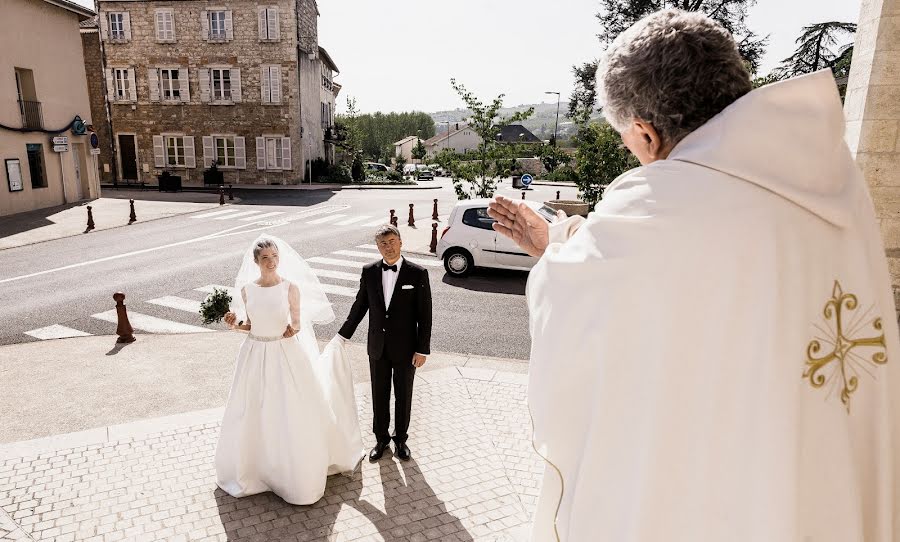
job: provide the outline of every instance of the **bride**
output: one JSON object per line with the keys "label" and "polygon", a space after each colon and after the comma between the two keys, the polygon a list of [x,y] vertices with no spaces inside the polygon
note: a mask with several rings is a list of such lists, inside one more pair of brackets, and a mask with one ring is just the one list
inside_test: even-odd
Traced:
{"label": "bride", "polygon": [[305,505],[314,503],[323,496],[328,475],[355,471],[364,452],[360,431],[349,363],[340,340],[332,340],[320,356],[312,324],[332,322],[334,313],[318,280],[304,260],[285,241],[269,236],[261,236],[248,248],[236,281],[234,311],[227,314],[225,320],[230,328],[250,332],[239,350],[234,378],[223,419],[215,459],[218,486],[236,498],[272,490],[290,504]]}

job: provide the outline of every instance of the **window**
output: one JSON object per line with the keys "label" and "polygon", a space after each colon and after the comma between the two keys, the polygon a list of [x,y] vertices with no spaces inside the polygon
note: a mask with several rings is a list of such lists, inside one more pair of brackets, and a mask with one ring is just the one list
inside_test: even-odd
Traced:
{"label": "window", "polygon": [[40,188],[46,188],[48,185],[44,172],[42,144],[26,144],[26,148],[32,187],[33,189]]}
{"label": "window", "polygon": [[212,99],[215,101],[229,101],[232,99],[231,86],[231,70],[226,68],[214,68],[210,69]]}
{"label": "window", "polygon": [[130,74],[130,69],[124,68],[113,68],[114,90],[114,96],[115,100],[132,100],[132,89],[131,84],[132,78]]}
{"label": "window", "polygon": [[463,224],[481,229],[492,230],[492,224],[496,221],[487,214],[487,208],[484,207],[468,209],[464,212],[462,220]]}
{"label": "window", "polygon": [[291,139],[288,137],[272,136],[256,137],[257,157],[257,168],[261,170],[292,170],[291,153]]}
{"label": "window", "polygon": [[259,39],[266,41],[276,41],[280,39],[280,32],[278,18],[278,11],[277,7],[259,7],[258,14]]}
{"label": "window", "polygon": [[266,155],[267,169],[282,169],[284,164],[283,155],[283,147],[281,142],[282,138],[266,138]]}
{"label": "window", "polygon": [[281,66],[263,66],[261,69],[261,97],[262,103],[274,103],[276,104],[281,102]]}
{"label": "window", "polygon": [[161,98],[168,101],[181,101],[181,96],[179,74],[179,69],[159,69]]}
{"label": "window", "polygon": [[165,148],[166,164],[170,166],[185,166],[185,145],[183,136],[165,136]]}
{"label": "window", "polygon": [[226,11],[208,11],[209,25],[209,40],[227,40],[226,25]]}
{"label": "window", "polygon": [[166,42],[175,42],[174,13],[170,8],[165,10],[157,10],[155,14],[156,32],[157,41]]}
{"label": "window", "polygon": [[124,13],[109,13],[109,31],[111,40],[125,40]]}
{"label": "window", "polygon": [[229,167],[236,167],[235,138],[233,137],[215,137],[216,162],[218,166]]}

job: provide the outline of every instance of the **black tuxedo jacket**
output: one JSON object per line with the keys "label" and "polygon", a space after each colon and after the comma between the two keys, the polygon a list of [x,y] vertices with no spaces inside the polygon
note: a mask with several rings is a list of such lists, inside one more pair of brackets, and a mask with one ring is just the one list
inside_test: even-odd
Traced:
{"label": "black tuxedo jacket", "polygon": [[411,363],[414,353],[429,355],[432,323],[432,304],[429,278],[427,270],[405,258],[399,269],[394,291],[391,298],[390,309],[386,309],[382,284],[381,260],[365,266],[362,271],[359,292],[345,322],[338,333],[343,337],[350,339],[365,315],[369,312],[368,351],[369,357],[376,360],[384,358],[394,363]]}

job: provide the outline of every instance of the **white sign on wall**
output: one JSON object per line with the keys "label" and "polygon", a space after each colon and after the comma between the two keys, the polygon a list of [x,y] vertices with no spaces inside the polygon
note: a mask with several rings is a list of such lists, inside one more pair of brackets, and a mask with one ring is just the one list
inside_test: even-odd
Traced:
{"label": "white sign on wall", "polygon": [[56,136],[52,138],[52,143],[55,145],[68,145],[68,137],[66,136]]}
{"label": "white sign on wall", "polygon": [[53,151],[56,152],[65,152],[69,151],[69,146],[66,144],[55,144],[53,147]]}

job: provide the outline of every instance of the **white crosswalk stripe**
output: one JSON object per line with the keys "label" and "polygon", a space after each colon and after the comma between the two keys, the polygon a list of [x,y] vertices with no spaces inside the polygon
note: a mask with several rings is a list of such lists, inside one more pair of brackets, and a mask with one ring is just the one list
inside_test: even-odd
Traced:
{"label": "white crosswalk stripe", "polygon": [[195,314],[199,313],[201,306],[201,302],[174,296],[165,296],[157,299],[148,300],[147,303],[194,313]]}
{"label": "white crosswalk stripe", "polygon": [[371,227],[379,226],[388,224],[388,220],[385,218],[381,218],[383,219],[374,220],[374,221],[363,224],[362,225],[362,226]]}
{"label": "white crosswalk stripe", "polygon": [[215,289],[225,290],[230,296],[235,297],[236,291],[234,287],[215,284],[211,284],[199,288],[195,288],[195,292],[196,291],[207,293],[213,293]]}
{"label": "white crosswalk stripe", "polygon": [[230,209],[223,210],[191,216],[192,219],[203,219],[221,215],[226,214],[237,212],[237,210],[233,208],[228,208]]}
{"label": "white crosswalk stripe", "polygon": [[347,216],[343,214],[334,214],[329,216],[328,216],[307,222],[307,224],[313,225],[329,223],[341,219]]}
{"label": "white crosswalk stripe", "polygon": [[371,218],[371,216],[367,215],[362,215],[360,216],[352,217],[348,219],[335,223],[335,225],[342,226],[355,224],[355,223]]}
{"label": "white crosswalk stripe", "polygon": [[243,211],[235,214],[213,217],[213,220],[229,220],[244,216],[255,215],[260,213],[260,211]]}
{"label": "white crosswalk stripe", "polygon": [[367,263],[365,262],[353,261],[323,257],[313,257],[306,260],[310,263],[354,268],[360,269]]}
{"label": "white crosswalk stripe", "polygon": [[68,327],[57,324],[25,332],[25,334],[38,339],[43,340],[90,336],[91,334],[87,333]]}
{"label": "white crosswalk stripe", "polygon": [[[357,251],[343,250],[333,251],[332,254],[356,258],[365,258],[369,259],[369,262],[363,262],[358,265],[361,266],[380,258],[380,254]],[[440,267],[444,264],[441,261],[403,256],[408,260],[425,267]]]}
{"label": "white crosswalk stripe", "polygon": [[381,258],[380,253],[372,253],[359,251],[345,250],[339,250],[332,253],[333,254],[344,256],[371,259],[377,259]]}
{"label": "white crosswalk stripe", "polygon": [[240,221],[251,221],[260,220],[265,218],[269,218],[280,215],[285,214],[285,213],[281,211],[273,212],[265,213],[260,215],[241,218]]}
{"label": "white crosswalk stripe", "polygon": [[358,289],[324,283],[320,284],[326,293],[350,297],[355,297],[357,293]]}
{"label": "white crosswalk stripe", "polygon": [[360,279],[360,275],[345,272],[326,269],[311,268],[312,271],[317,277],[328,278],[358,282]]}
{"label": "white crosswalk stripe", "polygon": [[[129,321],[134,329],[151,333],[171,334],[210,332],[214,330],[155,317],[138,312],[128,311]],[[117,314],[115,310],[111,310],[105,312],[92,315],[92,318],[112,323],[117,323]]]}

